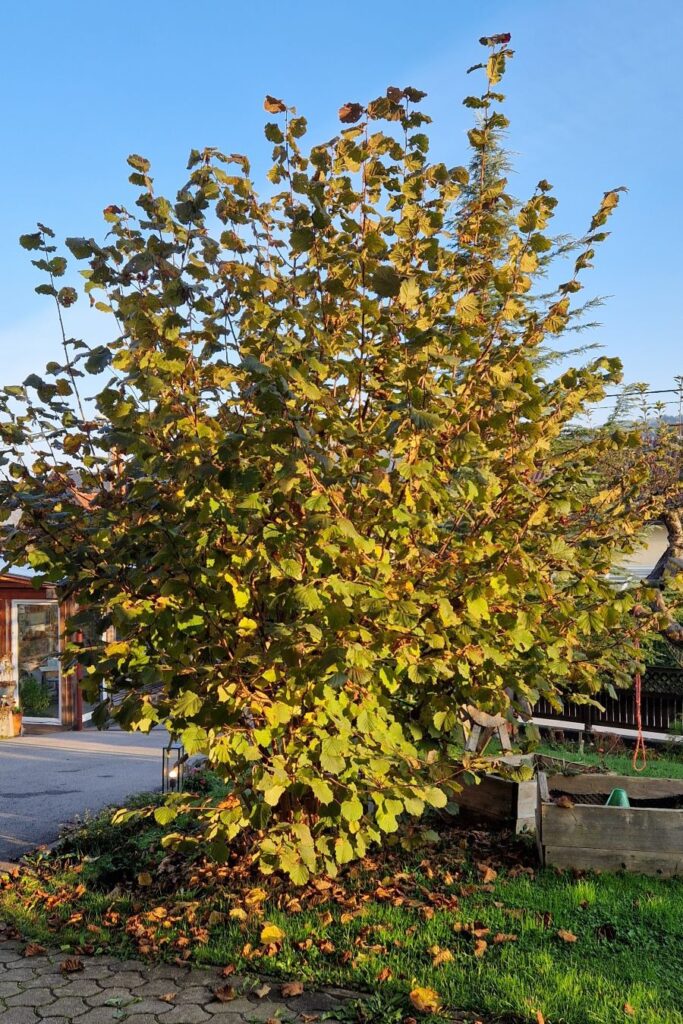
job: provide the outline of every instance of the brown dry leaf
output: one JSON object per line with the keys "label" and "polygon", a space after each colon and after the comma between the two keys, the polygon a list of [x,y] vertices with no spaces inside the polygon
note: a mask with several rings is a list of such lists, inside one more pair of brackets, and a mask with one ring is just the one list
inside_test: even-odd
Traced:
{"label": "brown dry leaf", "polygon": [[152,876],[149,872],[143,871],[138,874],[137,879],[138,884],[143,887],[151,886],[153,881]]}
{"label": "brown dry leaf", "polygon": [[303,994],[304,990],[303,982],[295,981],[284,984],[281,989],[281,993],[284,998],[288,998],[297,997]]}
{"label": "brown dry leaf", "polygon": [[362,117],[364,110],[363,106],[358,103],[353,103],[349,102],[342,105],[338,112],[341,122],[347,124],[351,124],[357,122]]}
{"label": "brown dry leaf", "polygon": [[623,1007],[624,1013],[632,1017],[635,1013],[635,1009],[630,1003],[626,1002]]}
{"label": "brown dry leaf", "polygon": [[475,957],[479,958],[483,957],[489,944],[483,939],[478,939],[475,943],[474,949],[474,953]]}
{"label": "brown dry leaf", "polygon": [[557,932],[558,937],[565,942],[569,943],[573,943],[577,941],[577,936],[569,930],[559,929]]}
{"label": "brown dry leaf", "polygon": [[64,960],[60,965],[60,972],[65,973],[74,973],[84,969],[84,965],[81,959],[77,957],[72,957]]}
{"label": "brown dry leaf", "polygon": [[255,995],[260,999],[264,998],[268,995],[271,990],[271,986],[264,982],[263,984],[253,990]]}
{"label": "brown dry leaf", "polygon": [[418,1012],[428,1014],[438,1013],[440,1007],[440,998],[437,992],[431,988],[421,987],[416,987],[410,992],[409,997],[411,1004]]}
{"label": "brown dry leaf", "polygon": [[217,911],[214,910],[210,912],[209,917],[207,923],[209,927],[214,927],[221,923],[224,919],[224,915]]}
{"label": "brown dry leaf", "polygon": [[237,994],[234,986],[227,984],[213,989],[213,994],[216,1000],[221,1003],[226,1003],[235,999]]}
{"label": "brown dry leaf", "polygon": [[45,949],[47,948],[36,942],[29,942],[26,946],[23,952],[23,957],[32,957],[44,954],[48,951]]}
{"label": "brown dry leaf", "polygon": [[320,924],[324,927],[329,926],[333,921],[333,916],[331,912],[328,911],[320,916]]}
{"label": "brown dry leaf", "polygon": [[157,996],[160,1000],[165,1002],[171,1004],[175,1001],[177,994],[176,992],[168,992]]}
{"label": "brown dry leaf", "polygon": [[561,808],[570,809],[576,805],[569,795],[562,795],[555,800],[555,805]]}
{"label": "brown dry leaf", "polygon": [[497,871],[488,865],[481,863],[476,865],[482,877],[482,883],[487,884],[492,883],[498,876]]}
{"label": "brown dry leaf", "polygon": [[517,941],[518,936],[513,933],[505,933],[499,932],[494,936],[493,941],[494,944],[500,944],[509,942],[513,942]]}
{"label": "brown dry leaf", "polygon": [[281,113],[286,110],[286,106],[282,100],[273,97],[269,95],[267,95],[264,101],[264,109],[269,113]]}
{"label": "brown dry leaf", "polygon": [[222,968],[219,973],[221,977],[228,977],[234,974],[236,970],[235,964],[230,964]]}
{"label": "brown dry leaf", "polygon": [[385,966],[385,967],[381,969],[377,976],[377,980],[381,982],[387,981],[393,976],[390,968]]}

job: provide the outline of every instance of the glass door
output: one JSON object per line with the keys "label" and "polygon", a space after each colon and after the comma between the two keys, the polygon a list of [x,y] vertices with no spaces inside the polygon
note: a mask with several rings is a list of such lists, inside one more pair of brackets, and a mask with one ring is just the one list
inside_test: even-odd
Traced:
{"label": "glass door", "polygon": [[38,722],[57,723],[61,722],[59,606],[57,601],[13,601],[13,646],[16,675],[18,682],[18,701],[25,718]]}

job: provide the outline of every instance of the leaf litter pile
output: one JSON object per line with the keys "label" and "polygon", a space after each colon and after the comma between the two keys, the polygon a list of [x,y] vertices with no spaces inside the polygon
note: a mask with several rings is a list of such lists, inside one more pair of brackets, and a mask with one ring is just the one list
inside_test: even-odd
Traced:
{"label": "leaf litter pile", "polygon": [[[319,878],[296,890],[285,877],[261,875],[253,863],[235,851],[224,866],[167,850],[143,832],[148,825],[128,826],[136,856],[112,857],[114,833],[90,843],[80,830],[53,851],[35,855],[22,869],[0,878],[0,916],[30,940],[27,950],[58,943],[70,960],[104,951],[187,964],[213,964],[219,969],[213,998],[228,1003],[241,994],[234,977],[252,977],[250,993],[264,995],[275,982],[286,999],[325,984],[372,990],[372,1017],[350,1017],[390,1023],[434,1019],[583,1024],[586,981],[578,981],[575,1016],[566,993],[553,995],[553,978],[574,970],[595,978],[595,955],[624,956],[642,964],[642,934],[631,933],[625,922],[648,905],[664,882],[635,879],[631,896],[610,891],[603,896],[599,887],[617,882],[617,875],[601,879],[538,870],[535,849],[530,840],[499,831],[471,830],[450,823],[437,842],[410,852],[396,847],[344,868],[337,879]],[[615,1012],[604,1021],[623,1020],[627,1005],[641,1021],[681,1022],[657,1006],[660,989],[630,986],[631,966],[624,966],[622,979],[603,979]],[[683,953],[683,924],[675,936],[649,926],[653,949],[669,966]],[[518,978],[529,970],[525,990]]]}

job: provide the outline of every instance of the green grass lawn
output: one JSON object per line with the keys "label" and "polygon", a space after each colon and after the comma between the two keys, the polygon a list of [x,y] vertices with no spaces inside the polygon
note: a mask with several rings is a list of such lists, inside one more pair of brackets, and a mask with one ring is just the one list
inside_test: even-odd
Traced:
{"label": "green grass lawn", "polygon": [[626,749],[611,750],[611,738],[605,737],[580,753],[577,743],[552,744],[545,743],[533,749],[538,753],[590,765],[602,766],[611,771],[621,775],[641,775],[645,777],[683,779],[683,743],[676,748],[672,745],[665,748],[652,745],[647,748],[647,759],[644,771],[634,769],[632,762],[634,751]]}
{"label": "green grass lawn", "polygon": [[[347,869],[338,880],[295,890],[290,883],[254,874],[238,859],[226,866],[189,864],[159,848],[163,830],[148,820],[113,826],[104,814],[70,837],[56,853],[42,855],[17,877],[0,883],[0,918],[18,928],[25,937],[75,950],[116,952],[208,964],[304,982],[309,988],[329,982],[374,992],[368,1014],[354,1019],[397,1024],[413,1013],[407,995],[416,985],[436,989],[445,1009],[473,1010],[485,1021],[561,1024],[683,1024],[683,880],[661,880],[632,875],[575,876],[537,869],[532,841],[442,823],[440,843],[412,854],[388,851]],[[281,928],[282,939],[269,945],[260,940],[265,922]]]}

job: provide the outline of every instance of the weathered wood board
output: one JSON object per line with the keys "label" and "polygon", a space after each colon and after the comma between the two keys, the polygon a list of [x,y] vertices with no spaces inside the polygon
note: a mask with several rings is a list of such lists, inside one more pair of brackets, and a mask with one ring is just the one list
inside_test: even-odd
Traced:
{"label": "weathered wood board", "polygon": [[555,776],[549,779],[541,771],[538,775],[538,791],[537,836],[543,861],[546,865],[583,870],[625,870],[660,876],[683,874],[683,809],[651,807],[626,808],[575,804],[569,807],[560,806],[552,800],[553,793],[575,794],[607,794],[613,788],[624,788],[631,800],[656,800],[683,796],[683,781],[619,776]]}
{"label": "weathered wood board", "polygon": [[[516,832],[529,831],[534,832],[536,825],[537,788],[535,779],[519,782],[504,778],[496,774],[482,776],[478,784],[466,785],[454,798],[462,811],[486,820],[509,824]],[[532,758],[527,756],[509,756],[504,759],[506,763],[515,766],[525,763],[533,764]]]}

